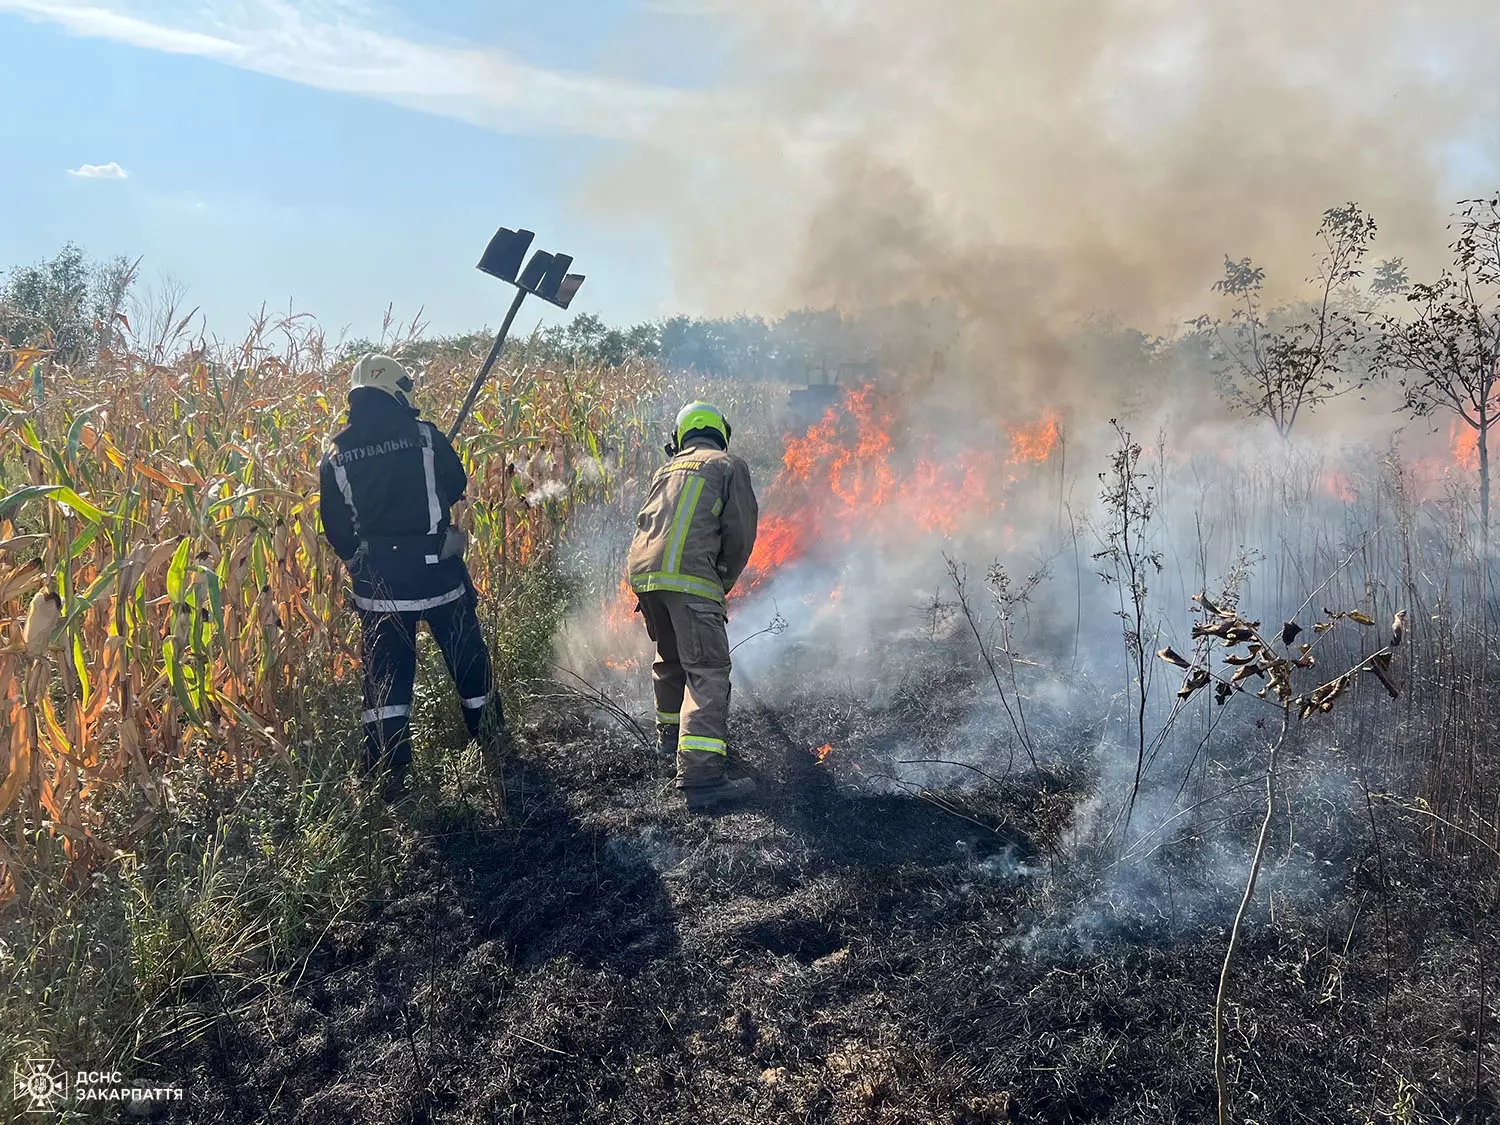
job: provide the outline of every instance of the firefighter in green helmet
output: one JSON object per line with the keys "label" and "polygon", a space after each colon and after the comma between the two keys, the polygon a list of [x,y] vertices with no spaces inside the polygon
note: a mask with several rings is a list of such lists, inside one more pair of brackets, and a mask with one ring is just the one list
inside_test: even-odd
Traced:
{"label": "firefighter in green helmet", "polygon": [[676,755],[677,784],[690,810],[697,811],[751,796],[755,783],[747,778],[731,780],[726,774],[727,732],[731,667],[724,600],[749,561],[756,538],[758,507],[746,462],[728,452],[731,429],[720,410],[705,402],[692,402],[678,413],[668,461],[655,475],[628,556],[628,577],[650,636],[659,650],[652,670],[660,749],[664,756]]}

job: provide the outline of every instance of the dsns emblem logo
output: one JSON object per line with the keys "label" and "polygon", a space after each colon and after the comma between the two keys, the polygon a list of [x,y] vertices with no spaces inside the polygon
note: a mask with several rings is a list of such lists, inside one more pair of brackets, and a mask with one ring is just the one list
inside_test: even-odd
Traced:
{"label": "dsns emblem logo", "polygon": [[26,1112],[43,1112],[57,1110],[67,1099],[67,1075],[53,1059],[35,1059],[17,1065],[15,1083],[16,1100],[23,1104]]}

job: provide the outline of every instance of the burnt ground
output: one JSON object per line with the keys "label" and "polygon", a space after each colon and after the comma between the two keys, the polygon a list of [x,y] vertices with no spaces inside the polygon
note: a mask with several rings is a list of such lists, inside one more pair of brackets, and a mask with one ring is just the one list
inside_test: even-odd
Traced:
{"label": "burnt ground", "polygon": [[[410,848],[389,899],[371,904],[368,920],[329,933],[305,967],[220,1018],[218,1029],[163,1065],[192,1091],[179,1119],[197,1122],[1203,1122],[1215,1113],[1210,1010],[1238,887],[1194,880],[1203,855],[1157,865],[1149,879],[1123,880],[1089,859],[1073,819],[1094,781],[1081,765],[1018,781],[996,775],[930,795],[880,781],[909,714],[823,699],[785,700],[774,711],[737,697],[736,740],[764,788],[755,806],[710,818],[689,817],[674,801],[661,766],[623,729],[567,709],[528,729],[508,773],[510,819],[450,823],[413,807],[394,814]],[[1488,1120],[1497,1035],[1478,982],[1494,951],[1463,865],[1422,853],[1419,832],[1385,816],[1379,848],[1361,809],[1347,818],[1313,810],[1296,834],[1283,827],[1243,943],[1228,1022],[1237,1120],[1267,1122]],[[833,728],[845,746],[819,764],[810,739]],[[1294,868],[1325,872],[1313,893],[1281,877]],[[1254,799],[1236,829],[1252,830]]]}

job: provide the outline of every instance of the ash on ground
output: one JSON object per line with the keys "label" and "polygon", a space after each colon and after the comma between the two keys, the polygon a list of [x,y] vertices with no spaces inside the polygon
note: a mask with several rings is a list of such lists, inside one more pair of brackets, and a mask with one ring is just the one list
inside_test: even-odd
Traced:
{"label": "ash on ground", "polygon": [[[222,1033],[198,1038],[179,1061],[196,1093],[179,1120],[347,1122],[982,1122],[1203,1121],[1215,1112],[1210,1011],[1260,806],[1254,725],[1215,760],[1210,799],[1152,787],[1123,822],[1124,780],[1096,713],[1039,709],[1027,718],[1035,745],[1020,748],[994,690],[959,654],[957,633],[937,639],[873,700],[833,669],[794,688],[742,676],[734,693],[735,766],[761,782],[752,806],[711,818],[688,817],[670,788],[669,770],[622,720],[551,696],[508,769],[509,818],[453,811],[428,794],[391,822],[408,840],[411,860],[367,918],[331,932],[300,971],[261,985],[223,1012],[205,996],[204,1018]],[[1383,813],[1372,825],[1361,801],[1340,805],[1338,772],[1291,761],[1262,888],[1247,924],[1227,1021],[1236,1103],[1261,1122],[1380,1120],[1420,1077],[1431,1120],[1484,1120],[1487,1092],[1471,1084],[1478,980],[1462,880],[1443,881],[1416,828]]]}

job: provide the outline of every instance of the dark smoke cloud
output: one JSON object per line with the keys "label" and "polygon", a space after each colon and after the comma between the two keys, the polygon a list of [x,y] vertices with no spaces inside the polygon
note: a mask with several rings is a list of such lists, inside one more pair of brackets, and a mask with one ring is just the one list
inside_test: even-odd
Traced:
{"label": "dark smoke cloud", "polygon": [[1287,293],[1313,270],[1316,222],[1325,208],[1356,199],[1382,223],[1377,256],[1406,255],[1420,270],[1436,265],[1453,199],[1490,185],[1457,181],[1496,119],[1491,46],[1500,39],[1500,8],[1481,0],[1381,5],[1345,0],[1199,3],[1191,0],[942,0],[740,0],[698,6],[692,33],[725,53],[724,88],[713,90],[713,113],[663,127],[659,146],[633,151],[611,164],[599,204],[661,224],[672,238],[684,304],[700,312],[775,312],[805,304],[867,309],[909,300],[954,302],[983,330],[976,343],[987,356],[1005,355],[1010,382],[1055,375],[1078,321],[1104,312],[1151,333],[1171,332],[1204,306],[1225,254],[1254,256]]}

